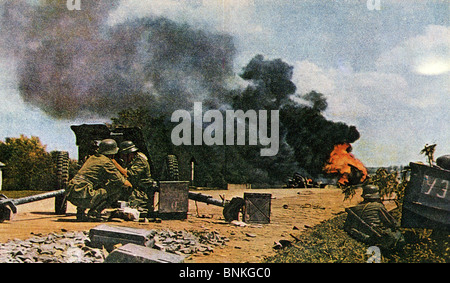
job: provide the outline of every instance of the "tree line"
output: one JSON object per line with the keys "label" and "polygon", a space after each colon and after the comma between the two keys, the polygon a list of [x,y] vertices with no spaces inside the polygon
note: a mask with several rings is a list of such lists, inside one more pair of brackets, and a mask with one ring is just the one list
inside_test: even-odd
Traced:
{"label": "tree line", "polygon": [[52,175],[53,171],[52,164],[52,155],[46,151],[46,147],[43,145],[38,137],[33,137],[29,138],[23,135],[17,138],[6,138],[5,141],[0,141],[0,159],[6,166],[3,171],[3,190],[49,190],[49,187],[52,183]]}

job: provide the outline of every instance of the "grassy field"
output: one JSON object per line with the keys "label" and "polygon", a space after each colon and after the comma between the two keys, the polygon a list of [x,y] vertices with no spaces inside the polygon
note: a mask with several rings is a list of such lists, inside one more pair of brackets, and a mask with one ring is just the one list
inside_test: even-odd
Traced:
{"label": "grassy field", "polygon": [[[313,227],[298,235],[292,234],[297,239],[292,242],[290,247],[283,248],[274,256],[266,258],[263,262],[272,263],[362,263],[367,262],[370,255],[366,254],[369,246],[353,239],[343,230],[344,224],[347,214],[344,213],[336,217]],[[450,237],[448,233],[439,233],[424,229],[401,229],[407,243],[401,251],[391,252],[382,251],[381,262],[390,263],[446,263],[450,262],[450,253],[449,239]],[[394,216],[399,217],[398,213],[394,213]]]}

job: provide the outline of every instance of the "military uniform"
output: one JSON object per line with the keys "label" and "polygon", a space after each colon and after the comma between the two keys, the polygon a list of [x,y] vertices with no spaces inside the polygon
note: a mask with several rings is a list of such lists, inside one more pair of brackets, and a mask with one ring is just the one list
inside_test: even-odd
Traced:
{"label": "military uniform", "polygon": [[[404,238],[400,231],[397,230],[397,222],[390,214],[380,200],[377,187],[370,185],[363,188],[363,193],[364,201],[354,207],[350,208],[349,215],[344,225],[344,230],[356,239],[371,245],[377,245],[383,248],[390,249],[400,247],[404,242]],[[354,212],[355,216],[353,218],[352,216]]]}
{"label": "military uniform", "polygon": [[138,208],[142,210],[148,210],[148,212],[154,212],[154,197],[156,189],[155,182],[152,178],[148,158],[141,151],[140,153],[132,141],[125,141],[120,144],[120,154],[124,159],[126,166],[126,173],[130,182],[133,186],[133,190],[129,198],[130,206]]}
{"label": "military uniform", "polygon": [[382,203],[378,202],[369,202],[365,203],[363,202],[353,208],[354,212],[363,219],[366,223],[370,224],[375,227],[379,227],[396,228],[396,224],[392,218],[388,216],[389,214],[385,207]]}
{"label": "military uniform", "polygon": [[110,204],[119,199],[124,191],[125,183],[126,179],[118,170],[112,162],[111,159],[101,154],[96,154],[89,157],[75,176],[69,183],[67,187],[67,200],[78,207],[86,209],[88,208],[95,209],[103,202],[106,201]]}
{"label": "military uniform", "polygon": [[153,211],[153,203],[155,191],[153,188],[154,181],[152,178],[150,168],[147,157],[141,152],[137,152],[135,158],[128,164],[127,168],[128,178],[132,185],[133,183],[133,190],[129,199],[131,206],[140,207],[145,207]]}
{"label": "military uniform", "polygon": [[66,199],[77,207],[77,219],[82,220],[85,218],[84,211],[89,208],[88,217],[98,217],[102,210],[110,206],[126,194],[125,188],[131,187],[131,185],[119,171],[113,162],[107,155],[113,155],[117,153],[118,149],[116,142],[111,139],[106,139],[101,142],[99,146],[98,153],[90,156],[84,163],[82,167],[68,184],[66,191]]}

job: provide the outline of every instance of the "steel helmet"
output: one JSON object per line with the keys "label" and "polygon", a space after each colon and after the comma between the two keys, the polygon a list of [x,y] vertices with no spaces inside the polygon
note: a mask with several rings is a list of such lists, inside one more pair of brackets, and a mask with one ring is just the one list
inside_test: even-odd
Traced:
{"label": "steel helmet", "polygon": [[117,153],[119,149],[115,140],[111,139],[105,139],[100,142],[98,150],[98,153],[106,155],[112,155]]}
{"label": "steel helmet", "polygon": [[366,185],[363,187],[363,191],[361,196],[365,199],[370,200],[375,200],[380,199],[379,190],[379,189],[377,186],[373,185]]}
{"label": "steel helmet", "polygon": [[121,154],[125,154],[132,153],[138,151],[138,149],[132,141],[124,141],[120,143],[120,152]]}

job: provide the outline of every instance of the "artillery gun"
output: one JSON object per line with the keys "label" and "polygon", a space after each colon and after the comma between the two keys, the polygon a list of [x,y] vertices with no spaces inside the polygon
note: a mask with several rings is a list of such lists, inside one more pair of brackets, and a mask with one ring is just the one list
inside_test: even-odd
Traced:
{"label": "artillery gun", "polygon": [[[111,138],[115,140],[118,144],[125,140],[131,140],[146,156],[150,156],[140,128],[134,127],[121,127],[111,128],[104,124],[84,124],[70,126],[76,136],[76,144],[78,147],[78,163],[80,167],[87,159],[90,155],[94,154],[101,140]],[[11,212],[16,214],[18,205],[29,203],[50,198],[55,198],[55,214],[60,215],[65,214],[67,209],[67,202],[65,199],[65,189],[70,179],[69,172],[69,153],[65,151],[52,152],[54,167],[54,177],[53,191],[23,198],[13,199],[8,198],[4,195],[0,195],[0,222],[11,219]],[[174,181],[179,181],[178,161],[175,155],[168,155],[163,170],[162,175],[165,180]],[[152,163],[149,159],[152,171],[154,172],[154,168]]]}
{"label": "artillery gun", "polygon": [[[78,162],[80,166],[93,154],[96,152],[101,141],[105,139],[114,139],[119,144],[124,141],[132,141],[140,151],[147,156],[152,174],[155,172],[155,167],[151,159],[148,148],[141,129],[137,127],[109,127],[104,124],[83,124],[81,125],[74,125],[70,127],[76,135],[76,144],[78,147]],[[169,198],[177,197],[185,191],[187,194],[188,187],[187,182],[179,182],[178,158],[174,155],[167,155],[159,179],[165,182],[159,181],[159,186],[161,190],[160,197]],[[182,205],[186,200],[182,200],[175,204],[164,202],[160,202],[160,206],[164,212],[170,217],[179,217],[183,215],[183,211],[187,209],[186,205]]]}
{"label": "artillery gun", "polygon": [[[214,199],[210,196],[197,193],[189,192],[188,181],[180,181],[180,177],[177,157],[174,155],[167,155],[162,170],[158,184],[159,188],[159,202],[158,200],[159,210],[154,215],[167,219],[183,219],[186,217],[188,208],[188,199],[190,199],[222,207],[224,207],[224,215],[226,219],[234,220],[241,207],[235,203],[241,203],[237,199],[229,202],[224,200],[223,201]],[[155,172],[146,143],[140,128],[134,127],[122,127],[110,128],[103,124],[98,124],[88,125],[85,124],[77,126],[71,126],[76,136],[76,142],[78,149],[79,161],[80,165],[92,154],[94,154],[100,141],[107,138],[116,140],[118,145],[123,141],[132,141],[140,151],[149,157],[149,164],[151,168],[151,172]]]}
{"label": "artillery gun", "polygon": [[55,197],[55,213],[59,215],[66,213],[67,203],[65,200],[65,189],[69,180],[69,154],[65,151],[58,151],[56,152],[52,152],[52,156],[54,168],[54,182],[53,187],[55,190],[49,192],[16,199],[11,199],[2,194],[0,196],[0,223],[6,220],[11,220],[11,213],[17,213],[17,208],[16,206],[41,200]]}
{"label": "artillery gun", "polygon": [[[188,181],[179,181],[180,177],[178,167],[178,161],[176,155],[167,155],[160,175],[160,179],[165,181],[159,181],[160,197],[159,204],[160,216],[165,214],[166,218],[175,219],[180,219],[186,217],[187,213],[188,199],[223,207],[225,219],[230,221],[236,219],[238,214],[241,210],[243,205],[241,198],[235,198],[230,201],[213,199],[211,196],[189,192]],[[113,139],[119,144],[123,141],[132,141],[139,149],[143,153],[149,158],[149,163],[152,172],[155,172],[146,143],[140,128],[136,127],[109,127],[104,124],[83,124],[81,125],[72,125],[71,128],[76,136],[76,144],[78,147],[78,164],[80,168],[90,155],[95,154],[100,142],[105,139]],[[55,214],[60,215],[65,214],[67,209],[67,202],[65,198],[65,190],[70,179],[69,172],[69,165],[70,161],[68,152],[63,151],[53,152],[55,183],[53,186],[55,190],[46,193],[17,199],[10,199],[3,195],[0,195],[0,222],[11,219],[11,212],[16,213],[18,205],[29,203],[50,198],[55,198]]]}

